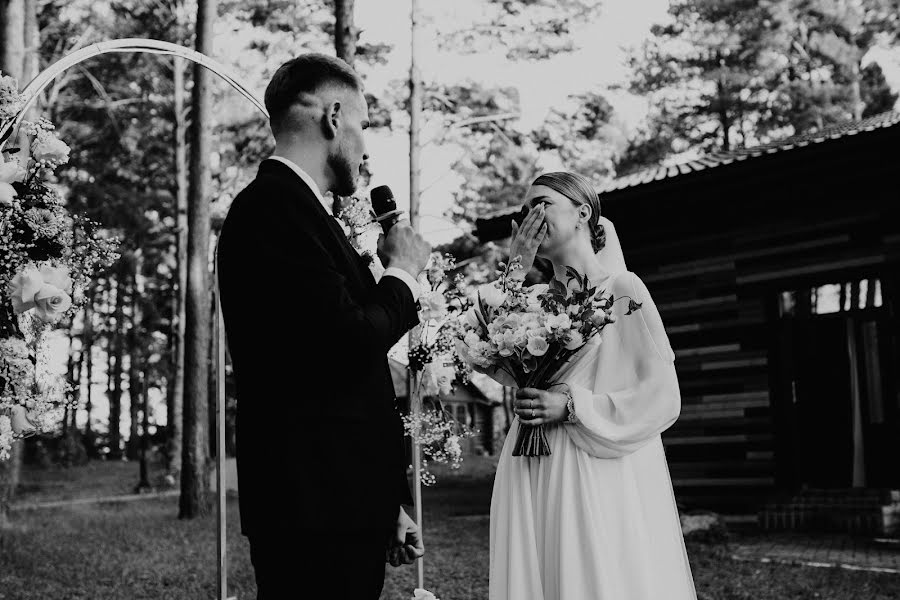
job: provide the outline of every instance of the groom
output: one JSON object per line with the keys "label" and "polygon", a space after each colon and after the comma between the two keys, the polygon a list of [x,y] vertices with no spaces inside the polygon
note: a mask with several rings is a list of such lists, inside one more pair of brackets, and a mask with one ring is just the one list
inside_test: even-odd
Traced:
{"label": "groom", "polygon": [[323,55],[306,53],[280,66],[266,89],[265,99],[276,144],[273,156],[261,163],[256,179],[235,198],[224,223],[218,247],[219,282],[225,327],[237,385],[237,458],[242,532],[248,537],[260,600],[303,598],[378,599],[384,583],[385,562],[410,564],[425,553],[416,526],[401,506],[412,504],[407,478],[403,431],[385,353],[418,321],[416,306],[419,290],[416,278],[426,264],[431,247],[405,223],[392,227],[383,247],[389,266],[378,283],[346,238],[324,193],[347,196],[354,192],[360,169],[367,156],[363,131],[369,126],[367,105],[359,77],[344,61]]}

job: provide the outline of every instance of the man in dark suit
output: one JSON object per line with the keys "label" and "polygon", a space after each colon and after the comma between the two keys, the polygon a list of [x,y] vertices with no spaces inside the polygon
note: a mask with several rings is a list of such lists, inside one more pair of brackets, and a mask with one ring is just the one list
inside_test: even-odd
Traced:
{"label": "man in dark suit", "polygon": [[416,278],[427,262],[431,247],[405,223],[393,226],[383,247],[388,269],[377,283],[363,260],[350,245],[323,194],[351,195],[367,153],[363,132],[368,126],[368,110],[358,75],[342,60],[312,53],[286,62],[274,75],[264,95],[276,144],[274,156],[262,163],[255,180],[235,198],[225,221],[218,247],[219,281],[224,322],[237,385],[237,458],[242,532],[248,537],[260,599],[303,598],[378,599],[383,586],[385,562],[410,564],[425,553],[416,526],[401,505],[411,505],[401,422],[385,353],[418,321],[416,303],[419,292]]}

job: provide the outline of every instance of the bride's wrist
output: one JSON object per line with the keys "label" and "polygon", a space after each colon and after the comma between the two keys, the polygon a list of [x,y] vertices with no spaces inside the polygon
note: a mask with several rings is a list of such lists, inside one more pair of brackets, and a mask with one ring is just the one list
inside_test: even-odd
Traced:
{"label": "bride's wrist", "polygon": [[564,423],[574,424],[578,422],[578,419],[575,410],[574,398],[572,394],[570,386],[567,383],[562,393],[567,398]]}

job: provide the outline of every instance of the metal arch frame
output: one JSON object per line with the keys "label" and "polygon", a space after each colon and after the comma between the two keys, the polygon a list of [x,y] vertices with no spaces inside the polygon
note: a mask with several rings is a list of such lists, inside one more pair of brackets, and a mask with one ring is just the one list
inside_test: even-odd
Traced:
{"label": "metal arch frame", "polygon": [[[224,65],[197,51],[164,41],[140,38],[125,38],[94,43],[61,59],[36,76],[25,88],[22,93],[27,101],[16,117],[5,124],[0,130],[0,151],[4,147],[6,135],[19,127],[27,111],[35,102],[42,91],[59,75],[71,67],[97,56],[112,53],[137,53],[163,55],[179,57],[200,65],[217,75],[252,103],[264,116],[269,117],[264,104],[246,87],[237,80]],[[224,463],[225,459],[225,442],[224,438],[225,422],[225,334],[218,287],[218,255],[216,247],[213,269],[215,314],[214,336],[217,362],[216,381],[216,476],[217,512],[217,599],[222,600],[235,600],[227,596],[226,496]]]}

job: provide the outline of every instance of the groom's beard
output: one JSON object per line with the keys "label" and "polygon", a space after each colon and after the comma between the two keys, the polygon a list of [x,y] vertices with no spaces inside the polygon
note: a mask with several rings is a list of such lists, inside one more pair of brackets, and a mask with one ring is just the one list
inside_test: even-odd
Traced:
{"label": "groom's beard", "polygon": [[356,190],[356,186],[357,178],[353,171],[352,165],[346,157],[339,154],[335,153],[329,155],[327,159],[327,164],[332,171],[335,177],[335,187],[334,194],[338,196],[351,196]]}

